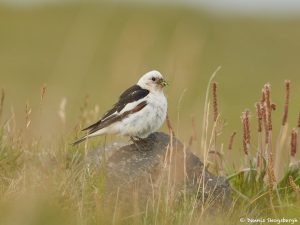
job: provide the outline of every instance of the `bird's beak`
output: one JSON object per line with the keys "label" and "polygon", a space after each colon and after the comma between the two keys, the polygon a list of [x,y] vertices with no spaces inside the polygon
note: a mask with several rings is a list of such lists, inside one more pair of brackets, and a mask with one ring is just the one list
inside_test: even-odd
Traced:
{"label": "bird's beak", "polygon": [[163,87],[167,86],[168,85],[167,81],[162,78],[160,80],[159,78],[158,84],[162,86]]}

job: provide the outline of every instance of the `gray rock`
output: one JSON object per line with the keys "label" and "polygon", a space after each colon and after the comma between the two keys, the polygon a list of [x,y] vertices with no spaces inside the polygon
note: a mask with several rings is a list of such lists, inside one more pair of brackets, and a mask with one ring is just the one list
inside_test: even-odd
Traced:
{"label": "gray rock", "polygon": [[107,177],[106,180],[106,187],[108,192],[115,196],[117,191],[119,196],[130,196],[133,192],[141,197],[146,199],[150,197],[153,198],[154,193],[165,190],[171,195],[178,199],[182,196],[195,196],[199,199],[199,203],[206,203],[212,206],[228,206],[231,201],[231,189],[227,181],[224,177],[215,176],[204,169],[203,164],[198,157],[189,150],[184,148],[183,144],[174,137],[170,143],[170,136],[166,134],[157,132],[152,134],[146,139],[140,140],[133,144],[125,145],[112,151],[111,155],[107,157],[106,166]]}

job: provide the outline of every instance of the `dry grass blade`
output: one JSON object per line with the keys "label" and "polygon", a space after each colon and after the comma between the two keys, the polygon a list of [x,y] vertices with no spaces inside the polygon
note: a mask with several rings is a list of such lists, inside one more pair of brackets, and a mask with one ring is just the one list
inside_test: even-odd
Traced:
{"label": "dry grass blade", "polygon": [[59,105],[58,115],[64,127],[66,123],[66,108],[67,100],[64,96],[64,99],[63,97]]}
{"label": "dry grass blade", "polygon": [[287,80],[285,82],[285,96],[284,111],[282,119],[282,122],[279,134],[277,138],[276,144],[275,157],[275,163],[274,168],[276,180],[279,181],[280,175],[280,160],[282,157],[282,149],[284,145],[286,137],[288,127],[287,125],[288,113],[289,109],[290,89],[290,82],[291,81]]}
{"label": "dry grass blade", "polygon": [[191,136],[190,137],[188,144],[187,149],[190,149],[193,144],[194,141],[197,140],[197,131],[195,121],[194,115],[192,118],[192,124],[193,132]]}
{"label": "dry grass blade", "polygon": [[169,115],[166,116],[166,121],[169,132],[174,138],[175,136],[175,134],[174,129],[169,118]]}
{"label": "dry grass blade", "polygon": [[228,148],[228,150],[232,150],[233,146],[234,139],[237,133],[237,132],[234,131],[230,137]]}
{"label": "dry grass blade", "polygon": [[25,109],[26,117],[25,116],[26,122],[26,128],[28,128],[30,126],[31,122],[31,116],[32,110],[28,102],[27,101]]}
{"label": "dry grass blade", "polygon": [[47,88],[46,84],[43,84],[43,85],[41,89],[41,102],[42,102],[45,96]]}
{"label": "dry grass blade", "polygon": [[3,88],[1,91],[0,107],[0,119],[1,121],[4,106],[5,96],[5,92]]}

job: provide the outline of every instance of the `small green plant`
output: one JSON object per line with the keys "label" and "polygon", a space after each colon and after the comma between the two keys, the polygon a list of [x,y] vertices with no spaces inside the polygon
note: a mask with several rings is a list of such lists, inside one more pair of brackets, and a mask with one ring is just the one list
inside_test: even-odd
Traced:
{"label": "small green plant", "polygon": [[[298,144],[298,137],[299,125],[290,131],[290,136],[287,135],[288,131],[287,122],[289,107],[291,81],[285,81],[285,103],[283,109],[283,116],[279,133],[274,141],[272,113],[276,109],[276,105],[271,101],[271,84],[265,84],[262,90],[262,97],[260,101],[255,104],[257,125],[256,133],[251,127],[250,120],[250,110],[245,110],[242,114],[241,118],[242,122],[242,143],[244,154],[244,160],[240,170],[232,171],[228,168],[225,173],[234,191],[235,207],[245,210],[243,217],[258,218],[269,216],[277,217],[284,216],[290,211],[295,217],[299,211],[300,162],[296,160],[296,155]],[[220,116],[218,115],[217,102],[216,83],[212,83],[213,109],[213,121],[216,125]],[[225,174],[218,168],[223,168],[226,163],[223,159],[224,151],[213,166],[220,175]],[[289,156],[290,161],[287,167],[283,166],[287,163],[282,160],[283,149],[287,141],[291,149],[284,154],[290,153]],[[237,135],[234,131],[229,141],[228,154],[232,154],[234,137]],[[218,152],[216,148],[217,136],[215,131],[214,136],[213,153]],[[258,139],[253,142],[255,136]]]}

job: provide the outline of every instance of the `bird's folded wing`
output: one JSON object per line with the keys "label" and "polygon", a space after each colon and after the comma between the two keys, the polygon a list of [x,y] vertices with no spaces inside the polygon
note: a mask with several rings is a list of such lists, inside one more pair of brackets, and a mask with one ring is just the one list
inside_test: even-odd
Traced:
{"label": "bird's folded wing", "polygon": [[89,130],[88,129],[88,134],[91,134],[112,124],[116,122],[121,121],[125,118],[130,115],[138,112],[144,108],[147,104],[147,102],[146,101],[142,101],[133,108],[120,113],[111,115],[111,116],[100,123],[96,124]]}
{"label": "bird's folded wing", "polygon": [[83,129],[83,131],[87,130],[89,132],[87,133],[92,133],[109,125],[115,121],[119,121],[118,120],[123,113],[134,110],[134,108],[138,106],[142,100],[143,99],[149,94],[149,91],[140,87],[139,85],[134,85],[125,91],[124,91],[119,98],[119,101],[115,104],[114,104],[113,108],[106,112],[100,120],[93,124]]}

